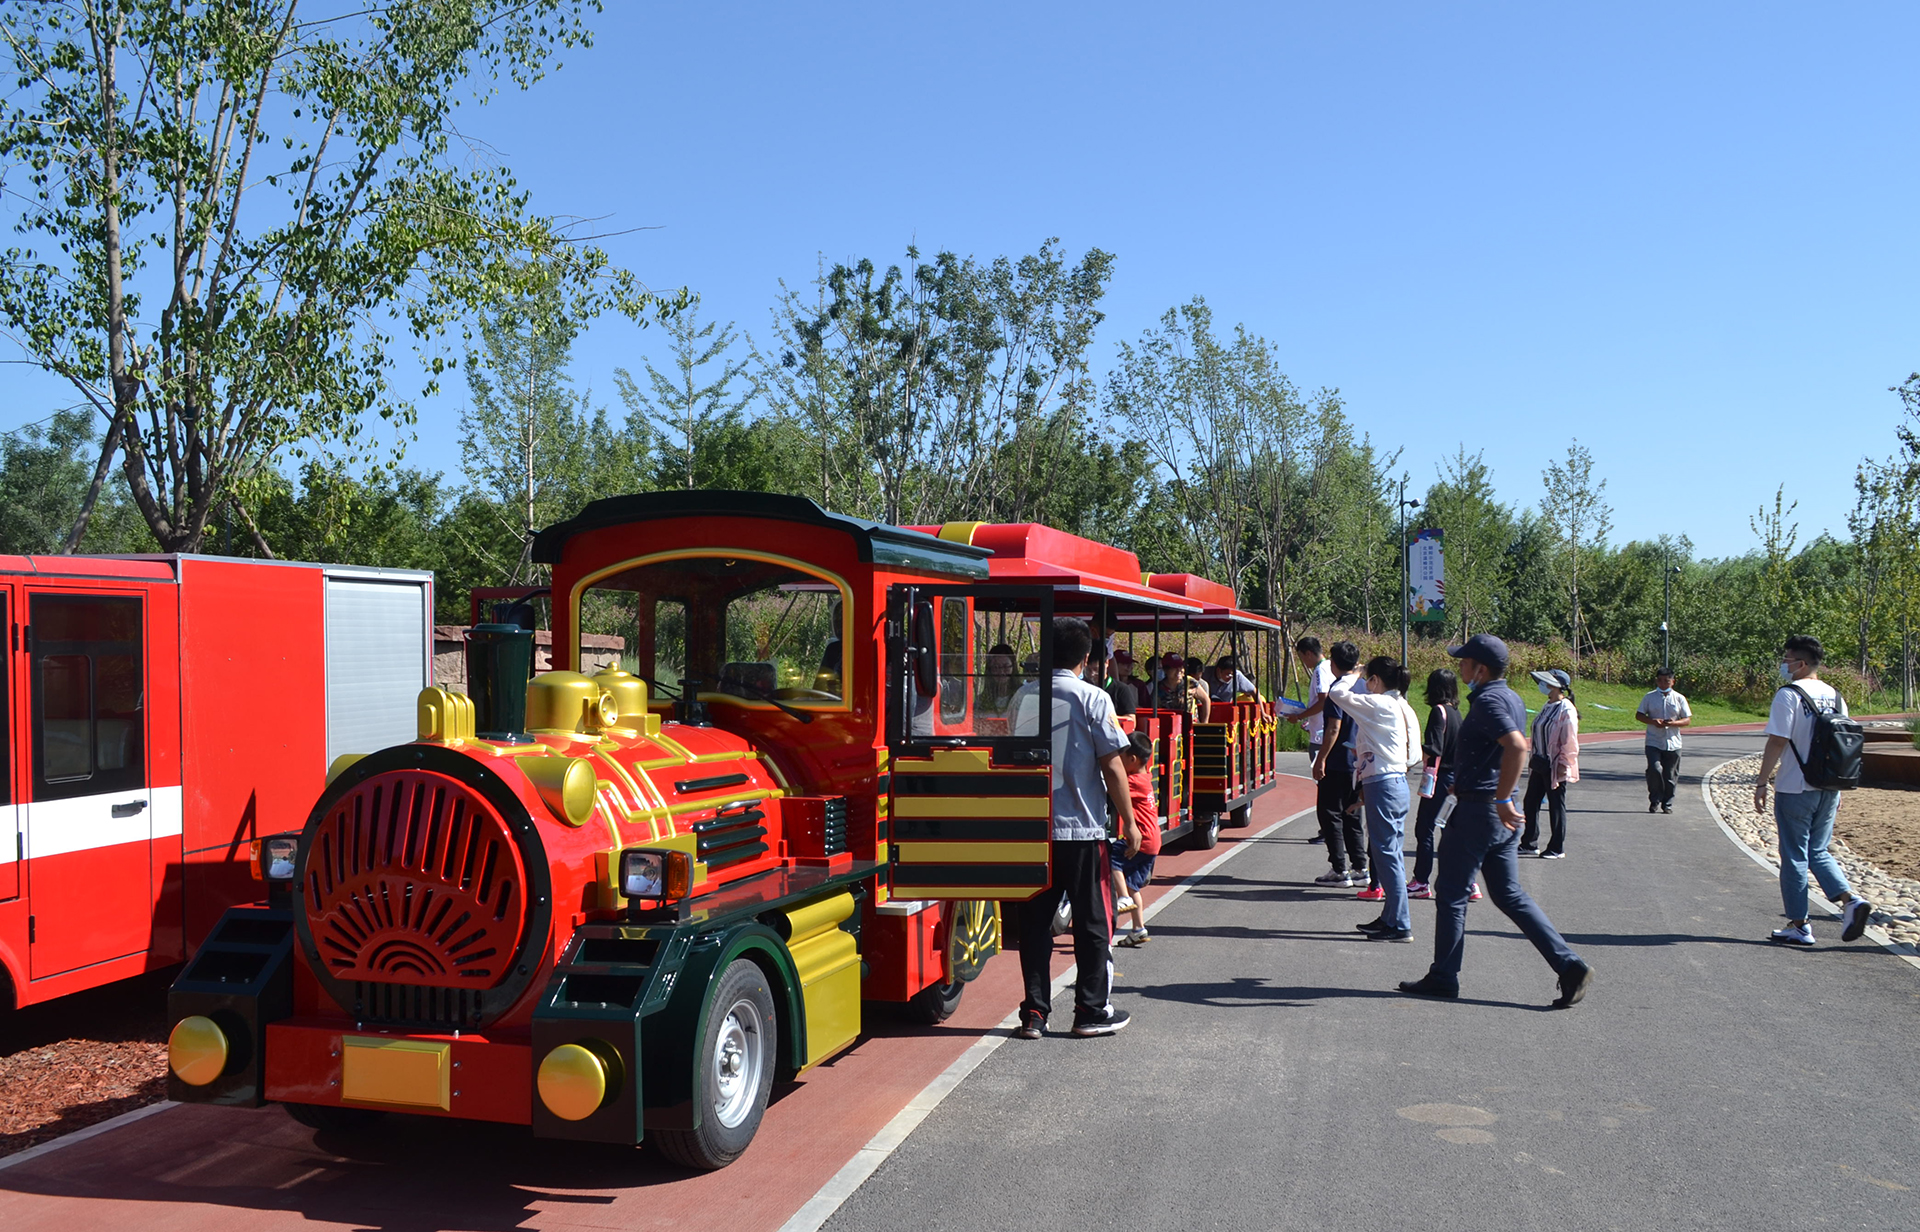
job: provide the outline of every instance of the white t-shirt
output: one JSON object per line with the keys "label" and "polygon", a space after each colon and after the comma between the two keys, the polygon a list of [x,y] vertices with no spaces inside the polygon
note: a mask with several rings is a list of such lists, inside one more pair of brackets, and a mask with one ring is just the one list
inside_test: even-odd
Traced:
{"label": "white t-shirt", "polygon": [[[1809,790],[1795,752],[1803,759],[1810,754],[1813,719],[1805,700],[1792,688],[1782,687],[1775,693],[1765,731],[1767,735],[1787,737],[1792,747],[1780,759],[1774,790],[1781,794],[1799,794]],[[1833,687],[1815,678],[1795,682],[1821,710],[1845,713],[1845,704]]]}
{"label": "white t-shirt", "polygon": [[[1687,699],[1677,690],[1661,691],[1657,689],[1646,693],[1637,711],[1652,719],[1691,719],[1691,712]],[[1682,747],[1682,728],[1664,728],[1648,725],[1646,729],[1645,746],[1668,751],[1679,751]]]}
{"label": "white t-shirt", "polygon": [[[1332,686],[1335,676],[1329,661],[1323,658],[1309,674],[1307,703],[1309,707],[1322,698]],[[1310,744],[1317,745],[1323,742],[1324,709],[1306,720],[1305,725],[1309,735]]]}

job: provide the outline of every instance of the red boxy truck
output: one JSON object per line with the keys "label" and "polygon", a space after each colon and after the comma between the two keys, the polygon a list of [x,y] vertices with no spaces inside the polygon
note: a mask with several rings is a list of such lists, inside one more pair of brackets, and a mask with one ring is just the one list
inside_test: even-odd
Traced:
{"label": "red boxy truck", "polygon": [[335,757],[413,739],[417,694],[431,683],[433,576],[425,572],[182,555],[120,557],[0,556],[0,866],[0,1009],[28,1005],[181,962],[202,942],[228,906],[261,896],[249,862],[254,838],[301,827]]}

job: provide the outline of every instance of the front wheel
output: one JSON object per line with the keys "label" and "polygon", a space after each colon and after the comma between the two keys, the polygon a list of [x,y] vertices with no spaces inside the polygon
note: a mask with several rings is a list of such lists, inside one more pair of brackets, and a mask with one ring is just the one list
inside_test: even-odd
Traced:
{"label": "front wheel", "polygon": [[1194,828],[1189,840],[1190,848],[1196,850],[1209,850],[1215,848],[1219,840],[1220,816],[1217,812],[1209,812],[1195,819]]}
{"label": "front wheel", "polygon": [[692,1130],[664,1129],[653,1131],[649,1138],[670,1160],[691,1168],[713,1171],[734,1162],[752,1141],[766,1109],[773,1076],[777,1025],[772,994],[762,970],[750,960],[740,959],[727,966],[712,994],[695,1053],[694,1104],[700,1124]]}

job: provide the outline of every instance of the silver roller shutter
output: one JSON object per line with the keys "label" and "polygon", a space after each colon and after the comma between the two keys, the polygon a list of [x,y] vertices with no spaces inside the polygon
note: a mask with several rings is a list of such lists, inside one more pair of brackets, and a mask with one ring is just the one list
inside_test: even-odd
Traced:
{"label": "silver roller shutter", "polygon": [[419,691],[425,686],[428,645],[427,587],[419,581],[384,581],[328,576],[326,609],[327,761],[345,753],[366,753],[415,740],[417,732],[416,708]]}

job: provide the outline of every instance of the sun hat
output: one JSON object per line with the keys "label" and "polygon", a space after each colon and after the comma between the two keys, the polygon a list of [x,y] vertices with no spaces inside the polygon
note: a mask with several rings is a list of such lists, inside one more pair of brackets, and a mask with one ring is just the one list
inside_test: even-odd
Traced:
{"label": "sun hat", "polygon": [[1545,687],[1559,689],[1563,691],[1571,690],[1571,678],[1566,671],[1559,669],[1534,670],[1530,674],[1535,681]]}

